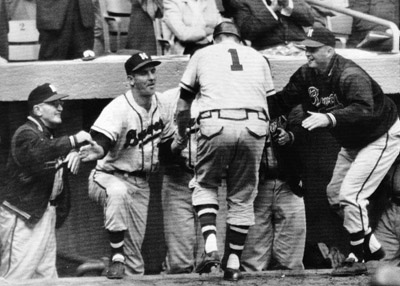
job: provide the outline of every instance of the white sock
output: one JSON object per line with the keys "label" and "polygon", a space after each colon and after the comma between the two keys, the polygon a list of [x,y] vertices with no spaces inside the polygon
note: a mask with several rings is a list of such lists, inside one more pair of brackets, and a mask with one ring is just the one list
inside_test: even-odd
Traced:
{"label": "white sock", "polygon": [[240,263],[239,259],[237,255],[232,253],[232,254],[229,255],[227,263],[227,268],[235,269],[239,269],[240,265]]}
{"label": "white sock", "polygon": [[205,244],[205,252],[208,253],[212,252],[213,251],[218,251],[217,244],[217,242],[216,235],[213,233],[207,237]]}
{"label": "white sock", "polygon": [[372,254],[373,253],[375,252],[381,248],[381,245],[376,238],[374,234],[373,233],[370,237],[369,243],[369,247]]}

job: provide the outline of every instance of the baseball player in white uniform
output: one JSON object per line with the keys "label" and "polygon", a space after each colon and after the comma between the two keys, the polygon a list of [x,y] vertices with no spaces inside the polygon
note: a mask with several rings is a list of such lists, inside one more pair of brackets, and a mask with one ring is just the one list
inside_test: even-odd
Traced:
{"label": "baseball player in white uniform", "polygon": [[210,272],[211,267],[220,263],[217,246],[216,233],[216,217],[218,210],[218,188],[222,178],[226,173],[228,210],[227,219],[228,227],[226,240],[227,246],[222,263],[224,271],[224,279],[234,281],[243,278],[239,270],[241,253],[243,249],[249,227],[254,223],[253,201],[257,193],[258,171],[268,129],[268,121],[266,95],[275,93],[269,66],[264,57],[253,49],[240,44],[240,36],[236,26],[231,22],[223,22],[214,29],[214,40],[216,44],[197,51],[190,60],[180,82],[181,92],[177,110],[178,131],[172,144],[172,150],[184,149],[187,140],[186,129],[190,120],[190,107],[196,95],[199,108],[198,120],[199,124],[197,155],[195,167],[195,185],[192,201],[199,218],[205,243],[203,261],[195,268],[198,273]]}
{"label": "baseball player in white uniform", "polygon": [[83,161],[98,160],[96,168],[91,172],[89,179],[89,196],[104,207],[105,227],[109,235],[111,250],[111,260],[106,276],[111,279],[118,279],[123,278],[125,269],[128,275],[144,274],[144,265],[141,253],[141,248],[145,232],[150,191],[148,179],[150,174],[158,169],[158,145],[164,133],[165,118],[169,118],[163,112],[162,104],[159,100],[159,95],[155,93],[156,71],[155,66],[159,65],[160,61],[153,61],[150,56],[143,52],[137,51],[126,61],[125,66],[127,76],[131,89],[124,94],[117,97],[106,106],[91,128],[91,132],[96,143],[81,148],[80,152]]}

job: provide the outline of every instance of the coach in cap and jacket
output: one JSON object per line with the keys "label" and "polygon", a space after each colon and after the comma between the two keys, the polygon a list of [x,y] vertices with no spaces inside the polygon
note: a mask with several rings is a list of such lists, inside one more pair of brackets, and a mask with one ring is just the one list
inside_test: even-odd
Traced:
{"label": "coach in cap and jacket", "polygon": [[343,217],[343,224],[350,236],[350,254],[341,267],[333,271],[332,275],[353,275],[366,273],[365,261],[381,259],[385,255],[380,244],[372,233],[369,221],[367,208],[368,204],[368,198],[373,194],[393,163],[400,151],[400,126],[396,106],[393,101],[384,94],[381,88],[375,80],[354,62],[335,53],[335,37],[330,31],[322,27],[317,27],[308,31],[307,38],[303,41],[306,51],[307,63],[298,69],[290,79],[289,83],[275,96],[269,97],[270,111],[272,117],[283,111],[287,111],[297,104],[302,103],[309,116],[302,122],[302,126],[311,132],[319,128],[328,128],[331,133],[341,146],[331,180],[327,187],[327,194],[330,205]]}
{"label": "coach in cap and jacket", "polygon": [[69,209],[68,192],[68,183],[65,175],[69,171],[75,174],[78,172],[80,161],[76,148],[86,141],[91,141],[91,136],[86,131],[81,131],[74,135],[54,138],[54,129],[62,123],[63,99],[69,95],[58,94],[53,85],[46,83],[35,88],[30,94],[28,99],[29,115],[25,124],[19,127],[12,137],[10,152],[7,167],[8,174],[4,188],[0,191],[0,241],[1,249],[0,276],[9,279],[52,278],[57,278],[56,261],[56,250],[55,227],[59,227],[65,219]]}

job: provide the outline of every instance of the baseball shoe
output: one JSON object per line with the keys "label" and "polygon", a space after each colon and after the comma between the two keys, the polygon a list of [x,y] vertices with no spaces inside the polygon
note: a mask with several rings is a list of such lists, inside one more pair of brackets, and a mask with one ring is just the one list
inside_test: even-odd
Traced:
{"label": "baseball shoe", "polygon": [[224,274],[223,279],[229,281],[237,281],[243,278],[243,275],[239,269],[226,268],[224,271]]}
{"label": "baseball shoe", "polygon": [[367,268],[364,262],[357,262],[357,259],[353,253],[350,253],[350,254],[341,265],[333,270],[331,274],[333,276],[353,276],[367,274],[368,272]]}
{"label": "baseball shoe", "polygon": [[209,273],[211,272],[213,267],[217,268],[220,264],[220,260],[219,255],[217,251],[213,251],[209,253],[203,253],[201,262],[197,265],[195,272],[200,274],[200,275],[204,273]]}
{"label": "baseball shoe", "polygon": [[106,275],[108,279],[121,279],[124,277],[125,271],[125,259],[123,255],[121,254],[115,254],[110,262]]}
{"label": "baseball shoe", "polygon": [[381,246],[378,250],[372,253],[369,251],[365,251],[365,261],[378,260],[380,260],[385,257],[385,253],[382,247]]}

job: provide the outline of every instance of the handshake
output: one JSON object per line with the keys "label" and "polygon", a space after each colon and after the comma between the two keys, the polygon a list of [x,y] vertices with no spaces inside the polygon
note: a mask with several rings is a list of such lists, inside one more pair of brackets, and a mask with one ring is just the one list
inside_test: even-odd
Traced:
{"label": "handshake", "polygon": [[81,160],[80,155],[77,151],[78,148],[86,144],[92,144],[90,143],[94,141],[93,140],[91,136],[88,132],[82,130],[75,134],[70,136],[70,140],[72,148],[72,149],[68,154],[63,161],[67,166],[67,167],[73,174],[77,174],[79,170]]}

